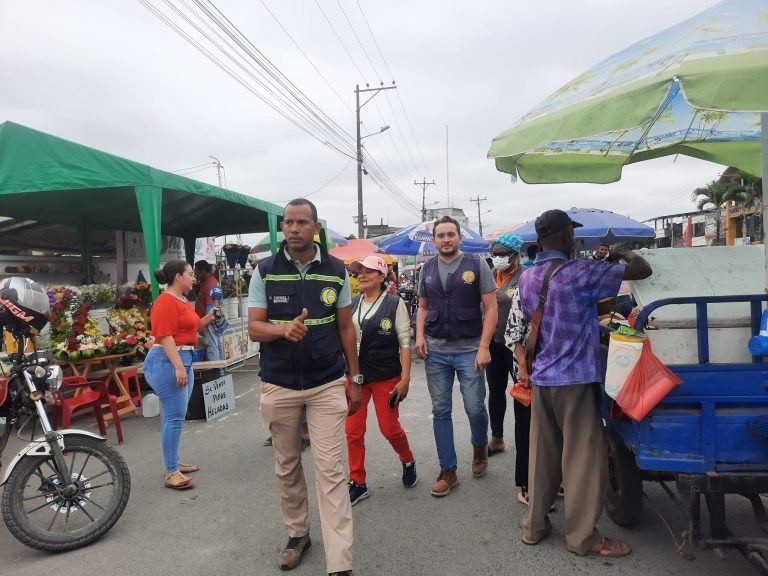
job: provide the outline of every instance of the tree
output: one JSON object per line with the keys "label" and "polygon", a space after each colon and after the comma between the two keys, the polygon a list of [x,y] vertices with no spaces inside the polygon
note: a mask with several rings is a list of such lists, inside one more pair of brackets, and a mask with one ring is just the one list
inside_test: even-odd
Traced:
{"label": "tree", "polygon": [[[762,179],[746,172],[744,172],[734,167],[729,167],[723,173],[718,181],[721,185],[726,186],[730,191],[741,193],[743,197],[741,204],[745,210],[751,210],[757,208],[760,212],[759,220],[760,224],[755,236],[758,239],[762,239]],[[744,226],[746,227],[746,214]],[[744,234],[746,237],[746,228]]]}
{"label": "tree", "polygon": [[725,202],[732,201],[743,203],[745,198],[744,193],[740,191],[721,184],[720,181],[714,180],[705,186],[697,188],[691,193],[691,201],[696,202],[697,210],[703,211],[707,206],[712,206],[707,210],[715,212],[716,228],[716,235],[715,244],[719,244],[720,240],[720,223],[722,210],[722,206]]}

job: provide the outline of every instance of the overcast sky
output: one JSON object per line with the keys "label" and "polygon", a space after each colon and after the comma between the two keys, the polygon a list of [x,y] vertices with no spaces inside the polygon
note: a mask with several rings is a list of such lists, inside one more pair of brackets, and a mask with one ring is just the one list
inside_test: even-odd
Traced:
{"label": "overcast sky", "polygon": [[[427,203],[448,204],[463,208],[477,228],[477,208],[469,197],[487,197],[481,208],[484,230],[531,219],[548,208],[599,207],[641,219],[695,209],[689,192],[717,177],[723,167],[684,157],[670,157],[628,166],[620,182],[609,185],[515,185],[485,157],[492,139],[571,78],[632,43],[690,17],[717,3],[710,0],[645,0],[641,2],[606,0],[481,0],[470,2],[427,0],[317,0],[342,41],[338,39],[315,0],[215,0],[215,6],[314,103],[348,133],[354,135],[354,85],[396,80],[399,94],[382,92],[362,110],[364,135],[390,124],[390,131],[365,139],[366,149],[401,192],[420,207],[422,190],[412,183],[425,177],[437,183],[427,189]],[[294,197],[310,195],[331,228],[345,235],[358,231],[352,218],[357,212],[355,163],[292,125],[192,47],[136,0],[1,0],[0,5],[0,117],[165,170],[179,170],[211,162],[209,154],[222,160],[229,189],[281,204]],[[364,208],[370,222],[402,226],[419,220],[414,207],[365,177]],[[211,164],[189,177],[216,184],[217,172]],[[393,78],[383,63],[362,15],[369,23]],[[309,58],[309,62],[265,8],[264,3]],[[168,14],[173,14],[163,0],[147,0]],[[179,8],[193,0],[168,0]]]}

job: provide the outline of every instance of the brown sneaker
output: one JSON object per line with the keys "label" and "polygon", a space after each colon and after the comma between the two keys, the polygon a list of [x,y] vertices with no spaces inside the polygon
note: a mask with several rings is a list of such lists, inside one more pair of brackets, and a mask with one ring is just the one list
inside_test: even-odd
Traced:
{"label": "brown sneaker", "polygon": [[303,554],[311,547],[311,541],[308,534],[301,537],[290,537],[285,548],[279,553],[278,565],[281,570],[289,570],[295,568],[301,561]]}
{"label": "brown sneaker", "polygon": [[433,485],[431,492],[432,496],[439,497],[447,496],[453,488],[459,484],[456,471],[455,469],[451,469],[441,468],[441,471],[436,481]]}
{"label": "brown sneaker", "polygon": [[487,444],[481,447],[474,447],[472,466],[472,473],[474,478],[482,478],[486,475],[488,466],[488,446]]}

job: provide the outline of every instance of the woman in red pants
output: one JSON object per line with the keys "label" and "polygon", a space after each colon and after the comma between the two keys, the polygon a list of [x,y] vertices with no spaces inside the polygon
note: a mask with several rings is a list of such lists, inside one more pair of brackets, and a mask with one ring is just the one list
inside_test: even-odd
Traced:
{"label": "woman in red pants", "polygon": [[351,274],[357,277],[362,294],[353,300],[352,315],[357,337],[360,370],[365,379],[362,388],[362,400],[359,410],[353,415],[346,418],[346,430],[350,471],[349,492],[352,505],[369,497],[364,463],[365,457],[365,437],[368,402],[372,397],[380,430],[398,455],[402,466],[402,481],[405,488],[416,486],[417,480],[415,463],[405,432],[400,424],[398,406],[407,396],[409,387],[411,358],[410,341],[410,321],[405,304],[402,299],[386,292],[387,265],[379,256],[367,256],[362,262],[353,262],[349,267]]}

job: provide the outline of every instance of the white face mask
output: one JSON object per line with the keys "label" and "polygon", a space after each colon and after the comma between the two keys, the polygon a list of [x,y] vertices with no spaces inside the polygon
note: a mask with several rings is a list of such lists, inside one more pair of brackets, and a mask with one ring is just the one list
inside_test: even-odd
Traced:
{"label": "white face mask", "polygon": [[494,270],[504,271],[508,269],[511,265],[509,261],[509,256],[492,256],[491,259],[493,266]]}

